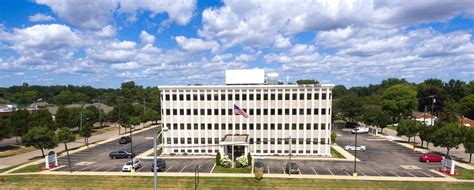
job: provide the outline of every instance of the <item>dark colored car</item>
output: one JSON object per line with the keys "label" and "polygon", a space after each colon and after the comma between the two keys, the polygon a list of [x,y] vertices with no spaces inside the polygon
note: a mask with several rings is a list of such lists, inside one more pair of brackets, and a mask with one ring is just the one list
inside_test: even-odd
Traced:
{"label": "dark colored car", "polygon": [[156,169],[157,172],[165,171],[163,170],[166,168],[166,164],[165,160],[159,159],[157,159],[156,166],[155,168],[155,165],[156,164],[152,164],[151,168],[151,172],[154,172],[154,169]]}
{"label": "dark colored car", "polygon": [[128,158],[130,158],[135,157],[135,153],[131,153],[127,151],[114,151],[116,152],[111,152],[109,155],[110,158],[113,159]]}
{"label": "dark colored car", "polygon": [[131,142],[131,140],[130,136],[123,136],[125,137],[121,137],[119,141],[120,144],[126,144]]}
{"label": "dark colored car", "polygon": [[287,162],[286,167],[285,169],[287,173],[295,174],[299,174],[300,172],[300,170],[298,166],[295,162]]}
{"label": "dark colored car", "polygon": [[419,157],[419,161],[422,162],[440,162],[444,159],[443,157],[436,154],[431,153],[427,153],[427,154],[420,155]]}

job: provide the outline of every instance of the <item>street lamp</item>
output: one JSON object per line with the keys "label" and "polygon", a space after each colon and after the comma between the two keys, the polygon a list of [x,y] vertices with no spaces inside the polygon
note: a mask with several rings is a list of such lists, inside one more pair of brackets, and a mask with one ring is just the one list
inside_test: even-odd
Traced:
{"label": "street lamp", "polygon": [[164,130],[165,133],[168,129],[167,127],[163,127],[161,131],[159,133],[155,133],[154,139],[153,143],[154,141],[154,161],[153,165],[154,175],[154,190],[158,189],[157,188],[157,164],[156,166],[157,162],[157,137],[161,135]]}
{"label": "street lamp", "polygon": [[357,177],[356,165],[357,153],[357,137],[359,129],[357,126],[355,129],[355,138],[354,153],[354,165],[353,176],[356,177]]}

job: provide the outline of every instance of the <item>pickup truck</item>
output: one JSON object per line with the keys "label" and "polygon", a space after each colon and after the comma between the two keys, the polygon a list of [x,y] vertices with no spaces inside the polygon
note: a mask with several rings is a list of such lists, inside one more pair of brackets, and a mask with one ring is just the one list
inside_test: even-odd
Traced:
{"label": "pickup truck", "polygon": [[369,132],[369,128],[365,127],[357,127],[353,129],[352,130],[352,134],[359,133],[357,134],[367,133]]}

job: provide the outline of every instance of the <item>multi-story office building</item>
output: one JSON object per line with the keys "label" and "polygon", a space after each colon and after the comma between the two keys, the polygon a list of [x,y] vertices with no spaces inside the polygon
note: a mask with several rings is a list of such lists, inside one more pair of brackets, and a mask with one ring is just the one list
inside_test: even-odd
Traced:
{"label": "multi-story office building", "polygon": [[[331,106],[331,91],[334,85],[279,85],[249,84],[229,85],[231,82],[227,81],[227,85],[217,86],[160,86],[162,113],[162,124],[170,130],[163,133],[163,154],[215,155],[219,151],[223,154],[230,155],[233,151],[235,157],[249,152],[254,155],[288,155],[291,149],[292,155],[315,155],[330,156]],[[248,117],[235,114],[234,104],[247,113]]]}

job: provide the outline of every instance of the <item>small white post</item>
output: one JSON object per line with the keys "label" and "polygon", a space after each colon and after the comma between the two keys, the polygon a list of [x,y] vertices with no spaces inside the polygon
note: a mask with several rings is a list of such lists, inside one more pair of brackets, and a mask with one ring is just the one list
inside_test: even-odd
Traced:
{"label": "small white post", "polygon": [[46,169],[50,169],[49,165],[49,161],[48,156],[49,155],[45,156],[45,167]]}
{"label": "small white post", "polygon": [[58,166],[58,162],[57,153],[56,152],[54,153],[55,157],[55,164],[54,164],[56,168]]}

